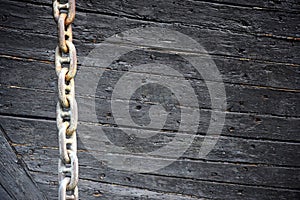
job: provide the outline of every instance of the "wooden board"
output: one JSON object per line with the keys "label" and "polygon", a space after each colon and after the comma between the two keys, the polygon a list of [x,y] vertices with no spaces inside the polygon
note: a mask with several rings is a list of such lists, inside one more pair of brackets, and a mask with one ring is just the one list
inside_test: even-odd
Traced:
{"label": "wooden board", "polygon": [[40,200],[46,199],[43,194],[32,179],[27,170],[24,170],[21,162],[14,151],[11,147],[9,141],[5,138],[7,137],[2,127],[0,125],[0,145],[1,149],[0,160],[0,174],[1,172],[0,181],[0,195],[1,199],[24,199],[28,200],[33,199],[42,199]]}
{"label": "wooden board", "polygon": [[[248,1],[219,0],[211,1],[202,0],[182,1],[117,1],[77,0],[77,14],[73,29],[74,41],[79,57],[78,81],[84,71],[90,80],[95,80],[103,88],[96,92],[76,81],[77,99],[79,106],[79,125],[78,140],[80,171],[79,191],[81,199],[217,199],[300,199],[300,162],[298,158],[300,151],[299,135],[300,125],[300,53],[299,37],[300,5],[297,0],[264,1],[260,0]],[[36,195],[40,195],[39,190],[48,199],[57,199],[57,176],[58,142],[55,120],[55,107],[57,99],[57,79],[53,64],[55,47],[57,43],[57,32],[55,23],[52,17],[52,2],[47,0],[2,0],[0,4],[0,124],[15,152],[11,151],[9,144],[4,137],[1,155],[20,160],[24,165],[11,162],[11,165],[30,178],[26,187],[33,187]],[[176,115],[170,117],[170,125],[163,130],[142,128],[138,125],[124,126],[117,124],[113,118],[111,104],[112,87],[123,74],[138,75],[129,67],[148,63],[164,64],[178,70],[193,87],[198,99],[201,116],[197,133],[185,131],[178,132],[178,128]],[[208,92],[203,78],[181,56],[187,54],[204,55],[191,49],[172,49],[155,45],[144,46],[119,58],[109,66],[92,67],[83,65],[83,60],[95,46],[106,38],[140,26],[165,28],[185,34],[201,44],[211,56],[222,76],[227,97],[226,121],[219,140],[213,150],[204,158],[197,157],[209,124],[212,110]],[[160,134],[165,138],[172,138],[174,134],[189,135],[194,134],[196,138],[184,155],[179,158],[165,155],[144,157],[139,154],[115,151],[111,154],[120,158],[128,156],[149,163],[168,161],[173,163],[155,172],[137,173],[114,169],[108,166],[106,158],[99,159],[93,155],[104,155],[105,151],[97,146],[92,149],[84,142],[91,132],[97,132],[99,128],[115,138],[111,144],[100,137],[92,140],[108,149],[124,141],[124,137],[116,136],[120,128],[152,134]],[[136,122],[147,122],[150,107],[157,102],[153,101],[142,102],[138,95],[131,99],[131,107],[140,109],[131,113]],[[12,187],[4,186],[1,180],[0,195],[1,199],[23,199],[24,194],[29,199],[36,199],[23,191],[14,191]],[[149,144],[144,140],[134,143],[127,141],[128,148],[150,150],[155,145],[165,145],[167,140],[162,139]],[[180,82],[180,78],[162,72],[158,74],[154,72],[146,75],[157,75],[162,79],[171,78]],[[91,111],[96,102],[98,113],[97,118],[91,117]],[[101,79],[95,71],[100,70],[105,74]],[[127,99],[120,98],[112,100],[126,103]],[[166,101],[171,101],[171,97],[162,96]],[[10,151],[10,154],[2,154],[2,150]],[[168,109],[177,109],[175,104]],[[140,41],[148,40],[141,36]],[[125,42],[120,45],[129,45]]]}

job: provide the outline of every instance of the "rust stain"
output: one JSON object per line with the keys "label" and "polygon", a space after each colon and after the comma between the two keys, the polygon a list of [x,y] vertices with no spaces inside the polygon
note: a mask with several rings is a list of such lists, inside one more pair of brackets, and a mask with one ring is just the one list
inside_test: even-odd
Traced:
{"label": "rust stain", "polygon": [[239,58],[240,61],[250,61],[252,59],[248,58]]}
{"label": "rust stain", "polygon": [[52,61],[44,60],[39,60],[32,58],[27,58],[19,57],[8,55],[0,55],[0,57],[5,58],[11,59],[13,60],[24,61],[35,62],[39,62],[49,64],[53,64],[53,63]]}
{"label": "rust stain", "polygon": [[300,38],[299,37],[287,36],[275,35],[270,33],[266,33],[264,34],[257,34],[257,36],[268,37],[279,39],[284,39],[289,40],[300,41]]}

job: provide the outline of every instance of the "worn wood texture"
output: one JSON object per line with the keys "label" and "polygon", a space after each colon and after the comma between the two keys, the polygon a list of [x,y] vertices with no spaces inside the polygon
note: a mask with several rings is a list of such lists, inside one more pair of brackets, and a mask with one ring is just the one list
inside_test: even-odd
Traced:
{"label": "worn wood texture", "polygon": [[[78,31],[73,33],[77,46],[81,47],[78,53],[84,56],[90,49],[93,42],[101,42],[104,38],[131,28],[148,25],[168,28],[179,31],[190,36],[203,45],[210,54],[224,55],[259,60],[299,64],[299,45],[297,45],[297,40],[281,39],[275,39],[271,37],[262,37],[247,33],[234,32],[229,29],[217,29],[205,27],[206,28],[197,27],[180,23],[158,23],[155,21],[146,21],[135,19],[119,18],[114,15],[99,15],[96,10],[104,8],[99,4],[100,1],[93,2],[93,12],[86,11],[82,13],[78,12],[75,25]],[[55,23],[51,17],[51,7],[47,6],[40,6],[18,2],[19,3],[8,3],[12,7],[3,6],[3,19],[0,25],[4,28],[1,33],[1,37],[6,38],[1,45],[2,54],[8,54],[17,55],[21,57],[33,57],[46,60],[53,57],[53,49],[56,44],[56,30],[49,29],[48,26],[55,27]],[[24,17],[24,14],[19,14],[23,10],[34,10],[35,14],[30,18]],[[261,17],[256,20],[265,20],[269,18],[274,19],[266,12],[266,18]],[[272,24],[268,29],[273,30],[277,25]],[[38,38],[32,45],[30,38]],[[7,30],[9,32],[13,31],[15,34],[6,34]],[[36,51],[29,51],[32,47]],[[15,15],[8,13],[14,11]],[[47,24],[47,26],[39,26],[42,24]],[[5,6],[5,0],[1,3]],[[219,20],[221,23],[227,20]],[[261,22],[265,25],[270,23]],[[24,19],[21,23],[20,18]],[[15,52],[16,47],[19,51]],[[84,48],[85,44],[89,46]],[[285,23],[278,23],[279,25]]]}
{"label": "worn wood texture", "polygon": [[[291,198],[298,196],[297,187],[298,178],[292,175],[298,172],[298,168],[259,164],[243,163],[243,161],[238,162],[236,151],[230,156],[230,152],[222,153],[223,151],[235,149],[237,151],[242,151],[240,149],[222,146],[219,150],[215,150],[210,160],[197,160],[185,158],[176,161],[175,158],[173,164],[161,170],[148,174],[140,174],[132,173],[110,169],[105,165],[105,161],[99,161],[91,156],[79,140],[79,152],[81,179],[127,186],[132,187],[136,187],[161,192],[173,192],[197,197],[216,198],[227,198],[242,199],[246,197],[250,199],[255,199],[261,197],[260,195],[271,195],[268,197],[285,196],[288,192]],[[32,171],[49,174],[56,174],[57,146],[57,139],[55,123],[51,121],[24,119],[20,119],[16,123],[6,127],[6,131],[13,134],[9,135],[15,147],[22,156],[28,167]],[[49,130],[47,137],[40,138],[39,132],[45,130]],[[250,155],[249,151],[256,147],[251,146],[245,154]],[[148,158],[146,159],[153,159],[153,163],[158,159],[167,159],[165,158]],[[293,152],[281,152],[283,156]],[[253,193],[252,190],[259,190],[259,194]],[[266,159],[269,154],[264,153],[265,157],[260,159]],[[48,184],[58,184],[52,182],[47,179]],[[234,141],[225,141],[224,143],[234,143]],[[8,119],[0,119],[5,123]],[[219,162],[227,159],[226,163]],[[281,157],[279,152],[273,154],[275,154]],[[251,162],[249,157],[247,162]],[[189,184],[189,188],[185,187]],[[259,154],[255,153],[256,157]],[[212,158],[213,156],[219,158]]]}
{"label": "worn wood texture", "polygon": [[35,199],[42,199],[40,200],[46,199],[43,194],[37,186],[35,182],[33,181],[31,176],[29,176],[27,171],[23,169],[21,162],[22,162],[18,157],[10,145],[9,141],[5,138],[7,137],[2,127],[0,125],[0,145],[1,149],[0,160],[0,195],[1,199],[24,199],[28,200]]}
{"label": "worn wood texture", "polygon": [[[266,199],[300,199],[300,190],[299,132],[300,128],[300,84],[299,1],[293,0],[264,1],[260,0],[248,1],[221,0],[209,1],[203,0],[181,1],[118,1],[77,0],[77,14],[73,28],[74,42],[78,50],[79,60],[79,68],[76,85],[80,117],[78,142],[80,166],[80,181],[79,186],[81,199]],[[48,199],[57,199],[57,176],[58,142],[55,121],[55,107],[57,99],[56,73],[53,66],[54,50],[57,43],[56,26],[51,14],[51,2],[47,0],[1,0],[0,5],[0,124],[27,171]],[[201,116],[197,133],[178,131],[178,115],[169,116],[169,126],[162,130],[142,128],[138,125],[149,121],[149,108],[157,103],[156,99],[141,102],[141,96],[137,95],[131,99],[132,117],[138,124],[129,126],[117,124],[114,120],[110,106],[113,86],[124,73],[134,76],[140,73],[131,70],[131,66],[148,63],[164,64],[178,70],[193,87],[198,99]],[[212,110],[207,89],[204,80],[180,55],[191,54],[202,56],[204,52],[196,52],[192,49],[171,49],[160,46],[151,45],[124,55],[108,66],[83,66],[83,59],[95,46],[106,38],[140,26],[166,28],[186,34],[202,45],[212,57],[222,75],[227,97],[226,121],[221,136],[213,150],[204,158],[198,158],[199,151],[210,121]],[[109,168],[107,158],[97,159],[96,155],[105,155],[105,149],[120,143],[126,144],[133,154],[115,151],[111,154],[121,158],[129,155],[133,158],[146,162],[172,161],[173,163],[162,169],[149,173],[135,173]],[[165,145],[176,134],[188,135],[195,134],[196,138],[185,154],[179,158],[172,156],[151,156],[143,157],[139,150],[151,151],[156,145]],[[148,143],[144,140],[137,140],[134,144],[125,137],[115,137],[120,129],[162,135],[158,140]],[[92,140],[100,145],[92,149],[84,143],[90,132],[97,132],[100,128],[114,139],[110,144],[98,137]],[[85,72],[89,79],[97,81],[103,88],[96,91],[82,86],[80,79],[85,77],[81,72]],[[2,199],[24,199],[10,196],[1,181],[0,194]],[[171,78],[180,82],[180,78],[164,73],[157,74],[155,71],[144,75],[155,75],[162,79]],[[91,118],[91,111],[97,103],[98,118]],[[170,110],[178,110],[177,104],[166,104]],[[126,103],[128,99],[119,98],[112,100]],[[100,70],[104,75],[101,79],[95,71]],[[172,102],[172,97],[163,96],[167,102]],[[148,40],[142,36],[139,41]],[[133,40],[132,44],[140,45]],[[120,45],[129,45],[125,42]]]}

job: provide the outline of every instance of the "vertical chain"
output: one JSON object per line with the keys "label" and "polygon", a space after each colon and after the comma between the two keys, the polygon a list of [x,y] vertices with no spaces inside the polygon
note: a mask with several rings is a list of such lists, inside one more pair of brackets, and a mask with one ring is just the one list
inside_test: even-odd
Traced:
{"label": "vertical chain", "polygon": [[58,97],[59,99],[56,110],[57,116],[57,124],[59,140],[59,152],[60,156],[58,165],[59,187],[59,200],[65,200],[67,199],[78,200],[78,189],[77,185],[78,181],[78,169],[77,146],[76,133],[78,117],[77,104],[75,97],[75,89],[74,78],[76,74],[77,66],[77,59],[75,46],[72,42],[72,27],[71,25],[75,17],[75,0],[70,0],[66,3],[61,3],[60,0],[53,0],[53,12],[54,18],[57,23],[58,35],[58,45],[55,52],[55,66],[58,79]]}

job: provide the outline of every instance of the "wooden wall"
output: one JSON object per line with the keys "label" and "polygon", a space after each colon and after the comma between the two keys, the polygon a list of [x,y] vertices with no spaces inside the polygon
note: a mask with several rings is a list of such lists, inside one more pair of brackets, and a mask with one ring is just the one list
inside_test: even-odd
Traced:
{"label": "wooden wall", "polygon": [[[79,142],[80,181],[79,185],[80,199],[253,199],[300,199],[300,133],[300,3],[296,0],[255,0],[251,1],[217,0],[150,1],[138,0],[77,0],[77,16],[73,27],[74,41],[80,59],[87,55],[94,45],[115,34],[134,28],[144,26],[162,27],[178,31],[189,36],[204,46],[215,62],[223,78],[227,96],[226,120],[221,137],[214,149],[203,159],[199,159],[195,153],[200,148],[196,141],[186,154],[172,164],[158,171],[149,173],[133,173],[111,169],[91,156]],[[19,159],[24,163],[23,167],[36,185],[48,199],[57,199],[57,173],[58,143],[55,119],[55,107],[57,99],[56,75],[53,64],[54,52],[57,42],[57,32],[55,23],[52,17],[51,0],[0,0],[0,120],[1,130],[15,150]],[[142,60],[146,62],[167,63],[180,68],[182,64],[172,52],[162,49],[161,52],[138,51],[123,57],[121,61],[106,70],[118,74],[128,70],[125,65]],[[111,131],[118,129],[104,108],[97,125],[81,118],[79,126],[102,126]],[[196,84],[202,81],[187,69],[183,74]],[[204,103],[199,105],[204,114],[210,112],[210,106]],[[77,98],[84,101],[89,97],[78,93]],[[100,97],[104,104],[109,92]],[[1,182],[2,188],[6,188],[5,183]],[[112,75],[110,81],[115,81]]]}

